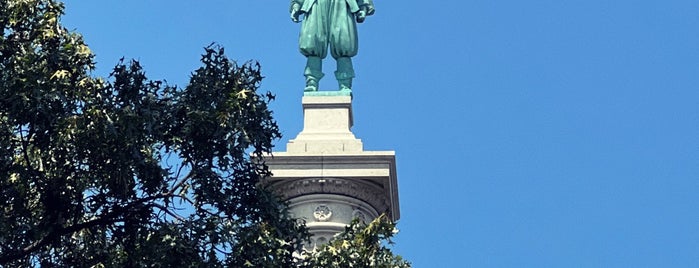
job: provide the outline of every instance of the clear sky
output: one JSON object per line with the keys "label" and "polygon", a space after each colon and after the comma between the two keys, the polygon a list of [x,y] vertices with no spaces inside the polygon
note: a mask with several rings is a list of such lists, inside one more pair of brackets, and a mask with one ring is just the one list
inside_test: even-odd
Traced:
{"label": "clear sky", "polygon": [[[368,150],[396,150],[402,219],[394,251],[413,262],[414,267],[699,267],[699,1],[693,0],[517,0],[375,0],[376,14],[359,27],[360,51],[355,60],[354,132]],[[198,66],[203,47],[215,41],[226,48],[228,56],[243,62],[251,59],[260,61],[265,77],[262,87],[278,95],[272,107],[285,138],[277,142],[278,151],[302,129],[301,101],[305,58],[297,50],[299,25],[290,22],[287,1],[199,0],[116,0],[102,1],[68,0],[63,24],[82,33],[98,59],[97,75],[106,75],[120,57],[140,59],[150,78],[184,86],[190,73]],[[334,89],[334,61],[328,59],[321,88]]]}

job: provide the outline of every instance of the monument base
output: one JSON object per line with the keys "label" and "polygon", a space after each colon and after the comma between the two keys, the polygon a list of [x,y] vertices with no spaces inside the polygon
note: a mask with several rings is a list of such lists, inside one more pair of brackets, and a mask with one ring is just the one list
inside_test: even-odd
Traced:
{"label": "monument base", "polygon": [[304,91],[304,96],[312,96],[310,97],[317,96],[352,96],[352,91],[350,90],[346,90],[326,91],[322,91],[318,90],[320,91]]}
{"label": "monument base", "polygon": [[351,100],[351,96],[304,96],[302,100],[304,115],[304,128],[295,139],[289,141],[287,145],[287,152],[292,153],[326,153],[331,154],[363,151],[363,145],[361,140],[357,139],[350,130],[353,124]]}

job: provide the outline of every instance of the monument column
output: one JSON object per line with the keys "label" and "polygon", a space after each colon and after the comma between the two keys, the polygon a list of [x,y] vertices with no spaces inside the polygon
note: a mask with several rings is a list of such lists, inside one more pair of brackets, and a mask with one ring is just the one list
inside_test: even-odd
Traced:
{"label": "monument column", "polygon": [[[270,179],[271,186],[289,202],[293,217],[305,220],[313,237],[313,246],[327,242],[331,237],[340,232],[355,218],[368,222],[385,213],[391,220],[396,221],[400,217],[398,200],[395,155],[394,151],[364,151],[362,143],[350,130],[353,124],[352,109],[352,83],[355,73],[351,58],[358,53],[357,23],[361,23],[375,12],[372,0],[290,0],[290,15],[293,22],[302,22],[299,38],[299,50],[307,61],[304,71],[305,81],[304,96],[302,100],[304,119],[304,128],[295,139],[288,141],[286,152],[276,152],[264,158],[273,175]],[[319,82],[324,76],[322,65],[329,53],[335,59],[336,67],[335,75],[338,85],[338,91],[319,91]]]}
{"label": "monument column", "polygon": [[400,218],[398,199],[395,153],[391,151],[364,151],[361,140],[357,139],[351,131],[353,122],[351,97],[340,94],[327,96],[316,94],[306,94],[302,100],[304,116],[304,128],[295,139],[288,141],[286,152],[276,152],[264,159],[274,175],[269,179],[272,187],[290,203],[290,208],[293,217],[305,220],[312,235],[313,246],[325,243],[336,234],[340,232],[355,218],[368,222],[384,213],[395,222]]}

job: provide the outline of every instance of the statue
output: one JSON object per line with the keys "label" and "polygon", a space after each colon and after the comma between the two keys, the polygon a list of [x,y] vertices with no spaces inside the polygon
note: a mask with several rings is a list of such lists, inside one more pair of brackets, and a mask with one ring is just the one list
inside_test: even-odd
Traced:
{"label": "statue", "polygon": [[305,92],[313,92],[318,90],[318,82],[324,75],[322,71],[322,61],[327,55],[328,45],[332,56],[336,60],[337,66],[335,73],[339,86],[340,91],[351,92],[352,80],[355,76],[351,58],[357,54],[358,48],[358,40],[356,23],[361,23],[370,15],[374,15],[374,8],[372,0],[291,0],[290,12],[292,21],[297,22],[301,21],[300,16],[304,15],[300,33],[299,42],[300,52],[308,58],[304,72],[306,83]]}

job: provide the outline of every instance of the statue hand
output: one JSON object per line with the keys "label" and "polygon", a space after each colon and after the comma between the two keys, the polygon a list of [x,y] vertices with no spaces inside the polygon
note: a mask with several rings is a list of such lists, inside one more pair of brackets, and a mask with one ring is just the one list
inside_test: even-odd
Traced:
{"label": "statue hand", "polygon": [[297,23],[300,22],[300,16],[303,12],[300,10],[300,6],[296,3],[294,3],[291,9],[291,13],[290,16],[292,21]]}
{"label": "statue hand", "polygon": [[356,21],[359,23],[361,23],[365,21],[367,14],[366,10],[362,9],[356,13]]}

